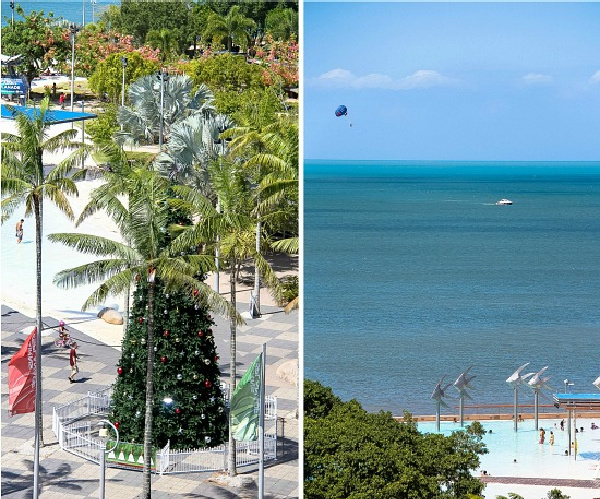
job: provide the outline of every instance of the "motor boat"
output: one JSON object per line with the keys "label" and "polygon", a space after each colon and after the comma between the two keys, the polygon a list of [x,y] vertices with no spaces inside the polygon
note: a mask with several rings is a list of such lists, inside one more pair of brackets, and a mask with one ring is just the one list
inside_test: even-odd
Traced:
{"label": "motor boat", "polygon": [[508,205],[512,205],[513,203],[513,201],[505,198],[496,202],[495,204],[501,206]]}

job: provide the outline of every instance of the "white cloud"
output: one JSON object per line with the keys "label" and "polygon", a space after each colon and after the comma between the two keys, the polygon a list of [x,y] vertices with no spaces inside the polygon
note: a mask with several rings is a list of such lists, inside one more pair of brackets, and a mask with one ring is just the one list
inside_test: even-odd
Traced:
{"label": "white cloud", "polygon": [[595,74],[591,77],[591,81],[594,83],[600,83],[600,70],[599,70],[595,72]]}
{"label": "white cloud", "polygon": [[458,81],[444,76],[433,70],[419,70],[414,73],[400,80],[398,88],[402,89],[421,88],[427,88],[437,86],[445,86],[457,84]]}
{"label": "white cloud", "polygon": [[348,80],[354,78],[350,71],[341,68],[337,68],[329,71],[320,76],[318,79],[322,80],[331,81],[337,81]]}
{"label": "white cloud", "polygon": [[542,84],[546,84],[550,83],[554,80],[551,76],[542,74],[533,73],[529,73],[522,78],[522,81],[526,84],[531,85]]}
{"label": "white cloud", "polygon": [[395,80],[387,75],[375,73],[362,76],[357,76],[345,69],[339,68],[335,68],[313,79],[312,83],[318,85],[342,87],[359,89],[364,88],[374,88],[396,90],[405,90],[419,88],[425,88],[456,85],[460,81],[445,76],[433,70],[419,70],[412,74],[403,78]]}

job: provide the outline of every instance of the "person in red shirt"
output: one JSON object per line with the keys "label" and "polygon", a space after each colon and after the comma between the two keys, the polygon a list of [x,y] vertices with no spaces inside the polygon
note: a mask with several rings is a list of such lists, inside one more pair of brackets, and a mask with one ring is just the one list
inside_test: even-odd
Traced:
{"label": "person in red shirt", "polygon": [[61,109],[64,109],[64,104],[65,96],[64,92],[60,94],[59,100]]}
{"label": "person in red shirt", "polygon": [[75,381],[75,376],[77,372],[77,360],[78,358],[76,352],[77,347],[77,343],[75,342],[74,342],[71,347],[70,354],[70,359],[71,373],[69,377],[70,383],[74,383]]}

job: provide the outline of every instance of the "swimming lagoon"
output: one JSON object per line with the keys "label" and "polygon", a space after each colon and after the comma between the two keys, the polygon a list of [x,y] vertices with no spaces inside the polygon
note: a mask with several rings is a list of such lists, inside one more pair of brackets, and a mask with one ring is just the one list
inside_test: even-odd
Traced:
{"label": "swimming lagoon", "polygon": [[[554,486],[543,484],[553,479],[594,480],[599,488],[595,489],[569,486],[556,486],[573,499],[589,499],[600,496],[600,430],[590,430],[591,422],[600,423],[600,413],[598,419],[574,419],[578,429],[583,426],[584,431],[576,434],[572,429],[572,444],[577,437],[577,456],[572,446],[572,456],[565,456],[565,450],[569,449],[567,425],[562,432],[560,428],[560,419],[539,419],[539,428],[545,429],[545,444],[539,444],[539,431],[535,431],[535,421],[529,419],[519,422],[518,432],[514,432],[514,425],[511,420],[499,421],[480,421],[486,433],[483,438],[489,453],[482,456],[477,475],[485,471],[491,480],[484,493],[485,498],[494,498],[499,494],[505,495],[509,492],[519,493],[527,499],[543,498]],[[461,430],[460,423],[441,422],[441,433],[448,435],[452,432]],[[429,433],[435,432],[435,422],[418,422],[418,430]],[[518,483],[520,478],[536,478],[540,485],[526,485]],[[492,480],[498,477],[511,477],[515,479],[514,483],[496,483]],[[550,432],[554,433],[554,445],[550,445]]]}

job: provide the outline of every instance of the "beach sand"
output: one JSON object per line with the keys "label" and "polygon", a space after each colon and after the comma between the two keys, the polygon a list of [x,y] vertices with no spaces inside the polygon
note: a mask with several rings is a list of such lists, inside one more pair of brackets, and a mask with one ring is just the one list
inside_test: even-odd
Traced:
{"label": "beach sand", "polygon": [[[84,285],[72,290],[59,289],[52,281],[57,272],[95,260],[95,256],[85,255],[59,244],[50,243],[44,236],[42,243],[42,315],[64,320],[88,335],[119,349],[123,335],[123,327],[118,325],[110,325],[97,317],[98,311],[107,306],[123,312],[124,296],[112,296],[104,303],[84,312],[80,311],[87,297],[97,288],[99,284]],[[29,317],[35,318],[36,265],[35,260],[35,221],[33,217],[25,217],[22,205],[2,226],[0,275],[2,299],[3,303]],[[118,228],[104,212],[98,212],[77,227],[50,202],[44,204],[44,235],[60,232],[84,233],[104,236],[122,242]],[[91,192],[102,184],[102,179],[77,181],[79,196],[70,196],[69,200],[76,219],[90,199]],[[270,258],[280,277],[298,273],[298,256],[278,255]],[[247,310],[243,305],[249,303],[253,282],[250,265],[243,269],[243,281],[237,288],[238,309]],[[14,229],[16,221],[25,218],[23,243],[16,244]],[[55,154],[46,154],[43,159],[49,167],[58,163],[67,154],[63,152]],[[229,277],[221,271],[219,292],[227,298],[229,291]],[[261,305],[276,305],[268,290],[261,288]],[[3,119],[0,124],[0,132],[15,133],[14,122]],[[69,123],[50,127],[51,135],[71,127]],[[89,168],[97,167],[92,158],[87,158],[85,166]],[[214,276],[208,275],[206,282],[213,287]],[[44,335],[55,335],[55,331],[47,330]],[[30,327],[23,332],[29,334]]]}

